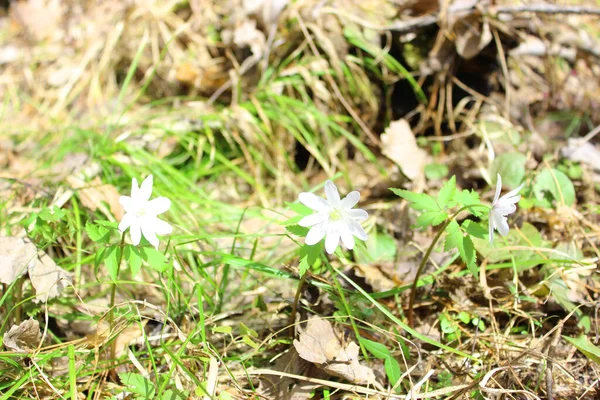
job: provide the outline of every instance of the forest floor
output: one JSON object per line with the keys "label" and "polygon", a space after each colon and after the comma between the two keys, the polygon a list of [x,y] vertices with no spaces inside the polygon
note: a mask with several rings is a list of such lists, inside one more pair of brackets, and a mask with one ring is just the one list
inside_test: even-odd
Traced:
{"label": "forest floor", "polygon": [[[0,11],[0,399],[200,398],[213,399],[445,398],[594,399],[600,394],[598,309],[600,240],[600,3],[592,1],[361,0],[252,0],[128,1],[22,0]],[[304,246],[305,229],[296,224],[308,212],[297,200],[302,191],[322,196],[326,180],[334,182],[342,197],[355,190],[369,216],[362,224],[369,238],[328,255],[322,245]],[[125,214],[119,197],[132,195],[132,178],[140,182],[153,175],[153,198],[168,197],[172,205],[160,217],[174,228],[155,248],[144,237],[140,245],[116,228]],[[467,207],[472,202],[487,208],[493,201],[499,174],[503,194],[522,185],[516,211],[508,216],[509,233],[489,241],[487,213]]]}

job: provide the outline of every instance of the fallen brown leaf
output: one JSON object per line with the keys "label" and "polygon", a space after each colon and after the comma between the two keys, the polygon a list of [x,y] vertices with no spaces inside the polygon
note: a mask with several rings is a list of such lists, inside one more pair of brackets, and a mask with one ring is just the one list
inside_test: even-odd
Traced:
{"label": "fallen brown leaf", "polygon": [[318,317],[313,317],[308,320],[306,329],[300,332],[299,340],[294,340],[293,344],[301,358],[313,363],[328,374],[341,378],[353,383],[360,384],[376,384],[375,374],[372,369],[359,363],[358,359],[359,347],[355,342],[343,343],[340,335],[336,334],[332,325],[329,321]]}
{"label": "fallen brown leaf", "polygon": [[[94,211],[99,210],[108,217],[114,216],[119,221],[123,216],[124,211],[119,202],[120,195],[117,189],[112,185],[102,183],[99,177],[95,177],[92,181],[86,182],[72,174],[66,178],[67,182],[74,190],[78,190],[79,197],[84,207]],[[103,203],[107,203],[110,209],[107,209]]]}
{"label": "fallen brown leaf", "polygon": [[4,334],[3,339],[4,346],[10,351],[21,352],[29,352],[37,348],[41,341],[41,334],[38,320],[28,319],[17,325],[13,325],[8,332]]}
{"label": "fallen brown leaf", "polygon": [[57,297],[61,293],[63,289],[71,284],[71,277],[69,273],[60,267],[45,253],[39,252],[35,263],[29,266],[29,275],[32,285],[36,292],[36,298],[32,301],[37,302],[47,302],[49,299]]}
{"label": "fallen brown leaf", "polygon": [[413,132],[408,122],[404,119],[400,119],[392,122],[381,137],[381,145],[383,154],[398,165],[402,171],[409,179],[421,181],[424,177],[424,170],[427,160],[427,153],[418,146]]}
{"label": "fallen brown leaf", "polygon": [[7,285],[11,284],[17,279],[26,273],[29,266],[35,264],[38,251],[34,244],[21,238],[15,237],[0,237],[0,282]]}

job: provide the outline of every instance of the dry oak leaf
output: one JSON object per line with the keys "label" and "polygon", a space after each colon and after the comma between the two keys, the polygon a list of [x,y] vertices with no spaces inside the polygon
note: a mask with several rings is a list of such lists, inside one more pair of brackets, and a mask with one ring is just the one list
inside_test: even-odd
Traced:
{"label": "dry oak leaf", "polygon": [[13,325],[8,332],[4,334],[3,339],[4,346],[10,351],[21,352],[23,353],[31,351],[35,349],[39,346],[42,337],[38,321],[33,319],[28,319],[17,325]]}
{"label": "dry oak leaf", "polygon": [[[92,181],[86,182],[74,175],[70,175],[66,179],[71,188],[78,191],[79,197],[84,206],[92,211],[96,211],[98,209],[109,218],[113,215],[118,221],[122,218],[124,213],[123,209],[119,202],[120,195],[117,189],[112,185],[102,183],[99,177],[95,177]],[[103,203],[107,203],[110,209],[107,209]]]}
{"label": "dry oak leaf", "polygon": [[377,384],[374,373],[372,369],[359,363],[358,359],[359,347],[355,342],[343,343],[340,337],[335,331],[331,323],[327,320],[317,317],[313,317],[308,320],[306,329],[301,331],[299,336],[299,340],[294,340],[293,344],[300,357],[313,363],[329,375],[335,376],[356,384]]}
{"label": "dry oak leaf", "polygon": [[72,284],[71,279],[71,274],[61,268],[45,253],[40,251],[35,263],[29,266],[28,271],[31,283],[36,293],[36,298],[32,300],[37,303],[42,302],[46,302],[50,299],[59,296],[63,289]]}
{"label": "dry oak leaf", "polygon": [[29,266],[36,263],[38,251],[34,244],[27,240],[17,237],[0,237],[0,283],[9,285],[26,273]]}
{"label": "dry oak leaf", "polygon": [[392,122],[381,137],[382,154],[386,156],[400,167],[404,175],[412,180],[420,180],[424,179],[424,171],[428,156],[424,150],[418,147],[416,139],[408,122],[404,119],[400,119]]}

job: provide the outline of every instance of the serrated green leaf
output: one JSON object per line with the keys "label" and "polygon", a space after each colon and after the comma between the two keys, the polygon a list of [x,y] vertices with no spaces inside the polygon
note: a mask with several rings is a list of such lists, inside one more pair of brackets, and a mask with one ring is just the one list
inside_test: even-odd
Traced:
{"label": "serrated green leaf", "polygon": [[391,357],[391,353],[390,352],[385,345],[377,342],[366,339],[361,337],[360,342],[373,356],[379,359],[385,359]]}
{"label": "serrated green leaf", "polygon": [[402,189],[390,188],[391,191],[398,196],[406,200],[410,203],[410,207],[416,210],[421,211],[441,211],[437,203],[434,198],[426,194],[422,193],[416,193],[406,190]]}
{"label": "serrated green leaf", "polygon": [[469,236],[465,236],[459,246],[459,253],[463,261],[466,265],[470,272],[477,278],[478,276],[478,271],[476,261],[476,254],[473,242]]}
{"label": "serrated green leaf", "polygon": [[[389,357],[384,360],[384,369],[385,371],[391,386],[395,386],[401,377],[402,373],[400,366],[398,362],[395,358]],[[400,384],[396,388],[397,393],[402,389]]]}
{"label": "serrated green leaf", "polygon": [[162,400],[185,400],[189,398],[190,397],[186,394],[177,390],[167,389],[160,395],[159,399]]}
{"label": "serrated green leaf", "polygon": [[119,264],[121,249],[118,245],[114,245],[107,248],[104,253],[103,260],[106,267],[109,275],[113,281],[117,281],[118,277],[119,268]]}
{"label": "serrated green leaf", "polygon": [[162,252],[159,251],[152,247],[144,247],[140,249],[141,256],[144,261],[146,261],[151,268],[159,272],[164,272],[168,269],[169,264],[167,259]]}
{"label": "serrated green leaf", "polygon": [[133,278],[138,274],[141,269],[142,261],[142,256],[140,250],[135,246],[128,245],[126,248],[126,252],[124,256],[127,261],[130,268],[131,274]]}
{"label": "serrated green leaf", "polygon": [[589,359],[597,364],[600,364],[600,348],[596,346],[584,335],[581,335],[576,338],[566,336],[562,336],[565,340],[574,346]]}
{"label": "serrated green leaf", "polygon": [[308,256],[306,256],[301,258],[298,267],[298,272],[300,277],[304,276],[305,273],[309,270],[311,265],[308,262]]}
{"label": "serrated green leaf", "polygon": [[286,230],[292,234],[297,236],[304,237],[308,234],[309,228],[303,227],[300,226],[296,224],[297,225],[290,225],[286,226]]}
{"label": "serrated green leaf", "polygon": [[441,209],[445,209],[453,198],[454,194],[456,190],[456,177],[452,176],[442,187],[438,194],[437,198],[437,202]]}
{"label": "serrated green leaf", "polygon": [[435,211],[431,212],[425,212],[418,216],[414,226],[422,228],[429,226],[436,226],[440,224],[445,221],[448,216],[448,214],[444,212],[440,211]]}
{"label": "serrated green leaf", "polygon": [[445,251],[449,251],[453,249],[458,248],[461,243],[463,239],[463,234],[458,223],[453,219],[448,225],[446,229],[447,233],[444,246]]}
{"label": "serrated green leaf", "polygon": [[107,243],[110,237],[110,230],[100,225],[95,224],[89,221],[87,221],[85,227],[86,233],[91,240],[96,243]]}
{"label": "serrated green leaf", "polygon": [[475,205],[479,205],[480,201],[479,194],[474,191],[465,189],[461,191],[455,190],[453,199],[462,207],[466,206]]}
{"label": "serrated green leaf", "polygon": [[481,223],[476,222],[471,220],[466,220],[462,223],[462,227],[469,235],[480,239],[484,239],[489,234],[486,223],[485,226]]}
{"label": "serrated green leaf", "polygon": [[97,252],[95,256],[94,274],[97,278],[98,274],[98,271],[105,258],[107,248],[102,248]]}
{"label": "serrated green leaf", "polygon": [[156,388],[153,382],[148,379],[137,373],[120,373],[119,377],[121,381],[131,392],[149,399],[150,398],[154,398]]}

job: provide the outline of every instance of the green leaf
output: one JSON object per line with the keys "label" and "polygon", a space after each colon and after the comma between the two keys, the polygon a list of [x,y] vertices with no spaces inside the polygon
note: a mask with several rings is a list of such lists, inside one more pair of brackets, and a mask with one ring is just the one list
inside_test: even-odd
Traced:
{"label": "green leaf", "polygon": [[576,199],[574,186],[568,176],[556,169],[544,169],[536,178],[533,187],[534,196],[540,201],[545,202],[544,204],[549,207],[551,203],[548,200],[547,196],[550,195],[557,203],[567,205],[569,206],[574,204]]}
{"label": "green leaf", "polygon": [[136,394],[145,398],[153,398],[156,390],[154,383],[140,374],[136,373],[120,373],[119,377],[122,383],[127,386],[128,390]]}
{"label": "green leaf", "polygon": [[467,324],[469,323],[471,319],[470,315],[466,312],[465,311],[461,311],[457,316],[458,319],[465,324]]}
{"label": "green leaf", "polygon": [[562,336],[565,340],[574,346],[589,359],[597,364],[600,364],[600,348],[591,343],[588,338],[584,335],[580,335],[579,337],[575,338],[570,337],[566,336]]}
{"label": "green leaf", "polygon": [[151,268],[159,272],[164,272],[168,269],[169,264],[167,259],[162,252],[159,251],[152,247],[142,247],[140,251],[142,259],[146,261]]}
{"label": "green leaf", "polygon": [[379,359],[385,359],[391,357],[390,351],[388,350],[386,346],[380,343],[366,339],[361,337],[360,342],[373,356]]}
{"label": "green leaf", "polygon": [[447,176],[449,171],[448,167],[444,164],[435,163],[431,163],[426,165],[424,169],[425,175],[428,180],[434,180],[441,179]]}
{"label": "green leaf", "polygon": [[314,245],[305,245],[300,248],[299,255],[300,260],[299,267],[299,275],[302,276],[312,267],[313,267],[318,260],[320,255],[322,251],[322,243],[318,243]]}
{"label": "green leaf", "polygon": [[456,189],[456,177],[452,176],[449,181],[444,184],[438,194],[437,198],[437,202],[439,206],[443,209],[447,207],[454,196]]}
{"label": "green leaf", "polygon": [[44,221],[49,222],[55,222],[59,221],[65,216],[66,212],[62,209],[57,206],[53,206],[50,208],[45,208],[41,210],[38,214],[38,217]]}
{"label": "green leaf", "polygon": [[108,243],[110,236],[110,230],[100,225],[95,224],[89,221],[87,221],[85,227],[86,233],[91,240],[96,243]]}
{"label": "green leaf", "polygon": [[[460,207],[479,205],[481,204],[479,196],[477,192],[464,189],[465,190],[459,191],[455,191],[453,200],[457,202]],[[469,210],[473,215],[478,216],[482,214],[479,208],[471,207],[470,206]]]}
{"label": "green leaf", "polygon": [[476,261],[476,254],[475,250],[474,245],[469,235],[463,238],[463,239],[459,246],[459,253],[462,259],[465,263],[470,272],[477,278],[478,276],[478,271]]}
{"label": "green leaf", "polygon": [[[395,358],[389,357],[384,360],[384,369],[385,371],[391,386],[396,386],[397,382],[398,382],[402,375],[401,369],[398,362]],[[396,392],[398,392],[402,389],[399,384],[396,388]]]}
{"label": "green leaf", "polygon": [[[479,238],[474,235],[473,241],[478,252],[491,263],[514,259],[517,263],[519,271],[530,268],[534,268],[535,264],[523,264],[522,262],[537,259],[544,260],[542,256],[532,249],[547,246],[537,228],[529,223],[525,222],[520,228],[520,232],[515,229],[511,229],[506,237],[499,237],[496,232],[497,237],[491,245],[488,238],[483,239]],[[518,247],[531,248],[531,250],[511,250],[505,249],[506,246],[510,247]],[[525,267],[520,266],[521,264],[526,265]]]}
{"label": "green leaf", "polygon": [[355,246],[355,254],[359,263],[369,263],[385,261],[391,261],[395,260],[397,249],[397,245],[393,237],[387,234],[380,232],[374,232],[369,234],[368,238],[366,242],[366,247],[360,246]]}
{"label": "green leaf", "polygon": [[296,224],[297,225],[288,225],[286,226],[286,230],[292,234],[297,236],[304,237],[308,234],[309,228],[303,227],[300,226]]}
{"label": "green leaf", "polygon": [[113,281],[118,281],[118,273],[119,267],[118,263],[120,258],[121,248],[116,245],[112,245],[106,249],[103,256],[103,260],[109,274],[109,275]]}
{"label": "green leaf", "polygon": [[490,169],[492,180],[495,184],[498,172],[501,175],[503,184],[512,189],[516,188],[521,183],[525,177],[526,172],[525,165],[527,159],[526,155],[516,152],[502,154],[495,158]]}
{"label": "green leaf", "polygon": [[426,194],[422,193],[416,193],[402,189],[390,188],[393,193],[411,203],[410,206],[414,209],[420,211],[440,211],[440,208],[434,198]]}
{"label": "green leaf", "polygon": [[160,400],[185,400],[189,398],[189,395],[186,394],[182,392],[176,390],[168,389],[163,392],[159,397]]}
{"label": "green leaf", "polygon": [[453,219],[448,225],[446,229],[447,234],[445,239],[444,250],[447,251],[457,248],[461,245],[463,238],[463,234],[458,223]]}
{"label": "green leaf", "polygon": [[471,236],[476,238],[483,239],[489,234],[488,228],[481,223],[476,222],[471,220],[465,220],[462,224],[462,228]]}
{"label": "green leaf", "polygon": [[135,277],[141,269],[142,261],[142,255],[139,249],[135,246],[128,245],[125,249],[125,253],[124,256],[127,261],[129,265],[132,277]]}
{"label": "green leaf", "polygon": [[445,221],[448,216],[448,214],[444,212],[438,211],[434,211],[432,212],[425,212],[420,215],[415,222],[415,226],[422,228],[429,226],[436,226]]}

